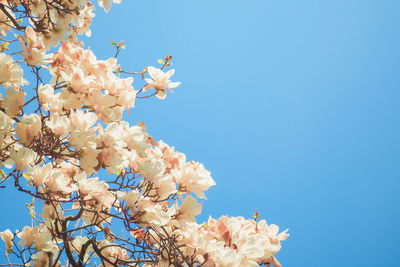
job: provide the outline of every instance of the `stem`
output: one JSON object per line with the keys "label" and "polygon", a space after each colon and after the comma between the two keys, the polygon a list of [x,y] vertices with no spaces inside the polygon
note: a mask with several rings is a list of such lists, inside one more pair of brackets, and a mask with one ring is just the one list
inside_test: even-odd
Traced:
{"label": "stem", "polygon": [[0,3],[0,10],[3,11],[3,12],[10,20],[14,26],[17,30],[22,30],[26,28],[26,27],[19,25],[18,23],[12,15],[7,11],[5,7],[7,7],[4,4]]}

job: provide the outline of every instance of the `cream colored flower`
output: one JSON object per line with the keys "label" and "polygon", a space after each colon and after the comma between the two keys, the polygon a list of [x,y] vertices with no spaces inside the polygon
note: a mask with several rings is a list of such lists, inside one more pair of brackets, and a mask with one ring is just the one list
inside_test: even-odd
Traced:
{"label": "cream colored flower", "polygon": [[46,121],[46,126],[50,128],[55,135],[60,136],[69,132],[70,130],[70,119],[66,116],[60,116],[56,113],[51,113],[50,116],[50,120]]}
{"label": "cream colored flower", "polygon": [[206,199],[204,192],[208,190],[212,186],[216,184],[212,177],[210,172],[204,168],[203,164],[196,162],[192,161],[184,164],[182,170],[173,172],[179,186],[179,190],[183,192],[191,192],[195,193],[197,197],[201,198]]}
{"label": "cream colored flower", "polygon": [[125,201],[127,206],[130,208],[134,208],[137,200],[138,200],[140,194],[138,190],[136,189],[134,190],[132,190],[126,193],[127,192],[119,192],[118,197],[119,200]]}
{"label": "cream colored flower", "polygon": [[36,240],[38,239],[39,235],[39,229],[37,226],[33,228],[29,227],[30,226],[26,226],[22,229],[24,230],[16,235],[21,239],[22,239],[19,243],[20,246],[24,246],[31,247]]}
{"label": "cream colored flower", "polygon": [[27,81],[23,79],[23,71],[21,67],[16,63],[14,61],[12,57],[4,53],[0,53],[0,84],[7,88],[12,87],[16,88],[16,87],[27,84],[29,83]]}
{"label": "cream colored flower", "polygon": [[160,99],[165,99],[166,97],[166,89],[171,92],[174,92],[170,89],[177,87],[182,83],[178,82],[172,82],[168,79],[174,74],[175,70],[173,69],[165,73],[160,69],[155,68],[150,66],[149,68],[148,66],[148,72],[152,79],[147,78],[145,79],[148,84],[144,87],[143,92],[144,92],[152,88],[156,90],[156,96]]}
{"label": "cream colored flower", "polygon": [[13,243],[12,241],[14,237],[14,236],[10,230],[8,229],[0,233],[0,236],[3,241],[4,241],[6,246],[6,250],[10,253],[13,247]]}
{"label": "cream colored flower", "polygon": [[36,114],[35,113],[28,115],[24,114],[24,115],[20,122],[16,125],[15,130],[18,137],[23,144],[28,145],[37,137],[39,136],[41,130],[41,126],[42,126],[40,117]]}
{"label": "cream colored flower", "polygon": [[102,7],[103,7],[106,12],[110,12],[109,11],[111,7],[111,2],[119,4],[120,2],[121,4],[121,0],[98,0],[98,5]]}
{"label": "cream colored flower", "polygon": [[[9,117],[14,117],[21,114],[21,107],[23,106],[24,102],[25,95],[23,90],[21,89],[7,89],[6,94],[3,101],[3,106],[6,110],[7,115],[11,116]],[[1,74],[1,70],[0,68],[0,72]]]}
{"label": "cream colored flower", "polygon": [[32,166],[37,155],[34,151],[26,147],[21,147],[18,151],[12,150],[10,153],[10,157],[12,160],[16,165],[15,169],[20,171],[25,169],[30,163]]}
{"label": "cream colored flower", "polygon": [[178,220],[188,221],[190,222],[194,222],[196,221],[195,216],[201,214],[202,206],[203,205],[199,204],[195,198],[189,195],[183,201],[180,207],[179,206],[179,211]]}

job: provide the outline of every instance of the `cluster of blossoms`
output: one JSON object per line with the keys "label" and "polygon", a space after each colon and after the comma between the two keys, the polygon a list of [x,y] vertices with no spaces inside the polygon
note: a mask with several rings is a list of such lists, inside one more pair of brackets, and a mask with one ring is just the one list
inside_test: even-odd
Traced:
{"label": "cluster of blossoms", "polygon": [[[122,72],[115,57],[100,61],[77,37],[82,34],[90,35],[90,24],[94,15],[94,5],[88,0],[71,1],[59,0],[0,0],[0,33],[2,42],[0,56],[0,86],[4,91],[0,96],[0,164],[2,168],[0,184],[12,179],[16,189],[32,196],[41,203],[32,202],[28,206],[33,220],[32,224],[14,232],[8,229],[0,233],[0,237],[5,243],[7,254],[22,262],[20,266],[62,266],[61,259],[66,259],[65,266],[84,266],[92,264],[104,266],[251,266],[268,265],[280,266],[274,256],[281,249],[281,243],[288,235],[285,231],[279,234],[277,225],[268,225],[265,221],[247,220],[241,217],[222,217],[217,220],[210,218],[207,223],[198,224],[195,217],[201,213],[203,203],[198,201],[206,198],[205,192],[216,183],[201,163],[187,160],[185,155],[162,141],[156,141],[148,132],[143,121],[133,126],[122,120],[123,113],[134,107],[136,98],[156,97],[162,99],[181,83],[170,81],[175,70],[163,71],[169,65],[170,55],[161,68],[147,67],[141,73],[144,84],[140,90],[134,90],[132,77],[120,78]],[[129,237],[121,237],[113,232],[113,222],[122,225]],[[23,69],[30,69],[34,76],[29,84],[24,78]],[[109,11],[112,0],[98,0],[98,5]],[[140,96],[148,91],[153,91],[152,95]],[[7,53],[10,47],[17,52]],[[53,45],[54,51],[49,53]]]}
{"label": "cluster of blossoms", "polygon": [[184,247],[185,254],[197,252],[198,262],[204,262],[208,266],[259,266],[259,263],[267,263],[280,250],[281,246],[280,241],[285,240],[288,236],[287,231],[282,232],[278,235],[279,229],[275,224],[268,225],[264,219],[257,223],[255,220],[246,220],[242,217],[231,217],[223,216],[217,220],[210,218],[207,223],[200,225],[193,223],[186,225],[184,232],[180,229],[175,230],[180,237],[179,243]]}

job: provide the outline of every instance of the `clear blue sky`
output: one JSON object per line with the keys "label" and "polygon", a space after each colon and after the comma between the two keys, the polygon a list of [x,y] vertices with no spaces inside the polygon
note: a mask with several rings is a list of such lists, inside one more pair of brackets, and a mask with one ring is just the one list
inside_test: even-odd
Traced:
{"label": "clear blue sky", "polygon": [[[173,80],[183,82],[174,94],[169,94],[165,100],[138,100],[136,107],[126,119],[133,123],[143,119],[154,138],[163,140],[186,154],[188,159],[202,162],[212,173],[217,185],[209,190],[199,221],[223,215],[251,217],[256,207],[259,211],[260,217],[285,229],[290,228],[290,236],[277,256],[284,267],[377,266],[399,266],[398,256],[400,188],[400,14],[400,1],[340,0],[335,1],[317,0],[252,0],[248,1],[222,0],[217,1],[149,0],[145,1],[125,0],[119,5],[114,5],[107,16],[99,8],[93,24],[90,45],[99,58],[109,58],[114,52],[109,40],[126,40],[127,49],[119,55],[119,62],[125,70],[140,70],[147,65],[158,66],[157,59],[172,53],[176,71]],[[17,206],[24,206],[20,194],[11,206],[11,191],[2,189],[0,207],[3,211],[0,221],[0,229],[16,228],[28,223],[27,217],[17,213]]]}

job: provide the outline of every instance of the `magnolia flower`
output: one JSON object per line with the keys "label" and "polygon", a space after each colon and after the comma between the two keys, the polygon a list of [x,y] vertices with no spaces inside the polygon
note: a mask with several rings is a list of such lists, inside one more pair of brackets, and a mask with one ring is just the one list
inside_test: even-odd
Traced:
{"label": "magnolia flower", "polygon": [[149,142],[149,135],[144,131],[147,130],[143,127],[137,126],[132,126],[126,131],[126,135],[124,140],[127,144],[127,148],[130,149],[135,150],[138,155],[143,156],[145,155],[145,150],[151,147],[151,145]]}
{"label": "magnolia flower", "polygon": [[49,257],[46,251],[39,251],[39,252],[32,255],[32,260],[26,265],[29,266],[48,266],[49,264]]}
{"label": "magnolia flower", "polygon": [[34,167],[27,168],[27,175],[31,176],[33,181],[34,186],[38,187],[39,186],[46,182],[51,173],[52,167],[51,163],[48,163],[42,167],[38,165],[32,166]]}
{"label": "magnolia flower", "polygon": [[78,189],[81,195],[83,195],[85,200],[94,200],[108,208],[110,208],[115,200],[114,195],[107,189],[109,188],[108,184],[103,181],[98,181],[98,177],[92,178],[87,179],[86,173],[80,173],[76,178],[79,185]]}
{"label": "magnolia flower", "polygon": [[40,215],[44,220],[45,225],[50,229],[56,227],[62,228],[60,221],[57,221],[57,226],[55,226],[55,220],[58,219],[62,219],[64,218],[63,214],[63,210],[61,209],[61,205],[57,203],[58,204],[51,205],[53,204],[44,204],[43,207],[43,211]]}
{"label": "magnolia flower", "polygon": [[5,113],[1,111],[0,112],[0,133],[6,133],[6,134],[10,133],[13,129],[13,123],[14,121]]}
{"label": "magnolia flower", "polygon": [[47,84],[46,85],[40,84],[38,90],[38,95],[40,102],[44,104],[50,101],[54,95],[54,89],[51,85]]}
{"label": "magnolia flower", "polygon": [[135,206],[135,204],[138,199],[140,194],[138,190],[136,189],[134,190],[132,190],[126,193],[127,192],[119,192],[118,197],[119,200],[126,201],[127,206],[130,208],[136,207]]}
{"label": "magnolia flower", "polygon": [[[46,55],[47,50],[42,39],[37,37],[36,33],[31,26],[26,28],[26,33],[27,39],[21,36],[21,46],[22,50],[27,54],[23,55],[24,56],[26,61],[28,65],[33,66],[38,65],[42,66],[48,63],[48,59],[53,55],[50,54]],[[22,40],[24,40],[26,44],[25,46],[24,42]]]}
{"label": "magnolia flower", "polygon": [[[45,46],[49,49],[50,45],[54,46],[58,46],[61,42],[63,42],[67,40],[67,35],[71,35],[72,30],[66,17],[64,17],[64,22],[62,18],[62,17],[58,17],[57,19],[59,23],[51,28],[51,32],[50,39],[45,39]],[[57,12],[53,12],[55,11],[53,10],[52,14],[57,14]]]}
{"label": "magnolia flower", "polygon": [[85,131],[87,130],[95,124],[97,120],[97,117],[95,113],[89,111],[85,112],[83,110],[79,109],[75,111],[72,111],[70,116],[71,122],[72,127],[75,129]]}
{"label": "magnolia flower", "polygon": [[154,186],[156,190],[157,194],[157,196],[161,199],[165,199],[169,196],[177,192],[176,188],[176,184],[173,180],[173,178],[171,175],[167,174],[158,178],[154,183]]}
{"label": "magnolia flower", "polygon": [[162,141],[158,141],[158,146],[157,148],[161,151],[162,155],[163,160],[168,164],[168,169],[181,169],[186,161],[186,157],[185,154],[181,153],[175,151],[174,147],[169,146],[161,140]]}
{"label": "magnolia flower", "polygon": [[63,73],[64,75],[62,76],[64,80],[69,81],[70,81],[71,85],[71,88],[77,93],[87,93],[92,83],[95,79],[95,76],[87,76],[81,68],[73,66],[73,72],[71,76],[70,76],[65,73]]}
{"label": "magnolia flower", "polygon": [[63,103],[61,97],[60,98],[61,94],[60,92],[57,93],[48,95],[48,101],[47,103],[43,103],[42,108],[43,106],[43,110],[55,112],[53,113],[61,113],[63,108]]}
{"label": "magnolia flower", "polygon": [[2,145],[6,145],[4,142],[5,139],[12,134],[13,128],[13,120],[5,113],[1,111],[0,112],[0,147],[2,147]]}
{"label": "magnolia flower", "polygon": [[11,56],[8,55],[3,53],[0,53],[0,84],[1,84],[5,87],[16,87],[20,85],[23,85],[28,84],[23,78],[23,71],[21,67],[16,63],[14,61]]}
{"label": "magnolia flower", "polygon": [[47,182],[46,183],[47,188],[52,192],[60,192],[64,194],[69,194],[76,190],[76,185],[71,183],[71,181],[70,177],[64,175],[62,171],[58,169],[53,169],[52,173]]}
{"label": "magnolia flower", "polygon": [[22,229],[24,230],[16,235],[21,239],[22,239],[19,243],[20,246],[24,246],[31,247],[34,242],[38,239],[39,233],[39,229],[37,226],[33,228],[29,227],[30,226],[26,226]]}
{"label": "magnolia flower", "polygon": [[72,145],[76,146],[76,148],[80,150],[83,149],[92,149],[92,150],[96,149],[96,145],[97,137],[95,133],[93,132],[75,130],[71,132],[69,140]]}
{"label": "magnolia flower", "polygon": [[[272,225],[268,226],[265,221],[257,222],[253,220],[247,220],[242,217],[232,217],[222,216],[217,220],[210,217],[207,223],[200,226],[196,223],[186,221],[172,231],[178,237],[176,241],[178,246],[182,244],[182,251],[184,255],[191,255],[197,250],[196,260],[206,266],[223,266],[232,267],[236,266],[255,267],[261,262],[265,264],[271,263],[275,266],[281,266],[273,256],[280,248],[280,246],[272,246],[269,235],[270,234],[274,236],[277,234],[277,227]],[[176,218],[182,220],[180,217],[181,207]],[[283,231],[281,240],[286,235]]]}
{"label": "magnolia flower", "polygon": [[118,104],[124,107],[125,108],[129,109],[129,108],[134,106],[135,101],[136,97],[136,91],[132,88],[131,90],[127,89],[125,90],[121,90],[120,95],[118,99]]}
{"label": "magnolia flower", "polygon": [[94,108],[100,120],[104,123],[108,123],[120,121],[122,117],[122,115],[124,108],[120,106],[116,105],[112,106],[95,106]]}
{"label": "magnolia flower", "polygon": [[127,122],[122,122],[118,123],[116,122],[112,122],[107,125],[106,129],[100,128],[99,135],[100,133],[100,139],[99,141],[103,147],[111,147],[115,146],[120,147],[126,147],[126,143],[125,143],[124,139],[126,132],[126,130],[129,125]]}
{"label": "magnolia flower", "polygon": [[69,132],[70,130],[70,121],[68,117],[66,116],[60,116],[56,113],[51,113],[50,116],[50,120],[46,121],[46,126],[50,128],[55,135],[60,136]]}
{"label": "magnolia flower", "polygon": [[126,78],[121,78],[115,75],[111,70],[111,68],[113,68],[117,61],[109,62],[113,64],[108,66],[105,64],[100,64],[99,60],[97,66],[100,67],[100,65],[104,65],[104,67],[107,71],[106,75],[107,75],[104,80],[105,86],[104,86],[111,95],[118,95],[124,90],[128,91],[135,92],[133,87],[132,85],[133,79],[132,77]]}
{"label": "magnolia flower", "polygon": [[[243,259],[243,256],[239,253],[238,253],[233,249],[229,247],[227,247],[221,244],[219,244],[214,251],[213,250],[211,255],[212,255],[215,262],[216,266],[222,267],[226,267],[243,266],[241,263]],[[251,267],[255,267],[253,264],[252,266],[248,266]]]}
{"label": "magnolia flower", "polygon": [[99,154],[99,150],[88,148],[86,148],[81,150],[82,155],[80,159],[80,166],[84,172],[88,173],[88,174],[93,172],[95,168],[99,165],[99,161],[98,161],[97,157]]}
{"label": "magnolia flower", "polygon": [[46,2],[39,0],[34,0],[30,2],[30,7],[31,11],[34,16],[38,16],[38,14],[41,14],[45,12],[46,10]]}
{"label": "magnolia flower", "polygon": [[197,197],[201,198],[206,199],[206,197],[203,191],[207,191],[210,187],[216,184],[211,176],[209,171],[204,168],[203,164],[196,162],[192,161],[184,164],[182,171],[175,171],[174,174],[177,181],[179,185],[179,189],[184,192],[191,192],[195,193]]}
{"label": "magnolia flower", "polygon": [[85,33],[86,36],[89,37],[91,36],[91,31],[89,27],[92,21],[92,18],[96,15],[93,13],[94,7],[92,6],[88,6],[80,13],[85,15],[81,16],[76,16],[75,18],[77,21],[73,23],[77,26],[74,29],[74,31],[81,35],[81,34]]}
{"label": "magnolia flower", "polygon": [[270,224],[268,228],[268,235],[270,239],[271,243],[279,243],[277,242],[286,240],[289,235],[290,234],[287,234],[288,229],[280,233],[279,232],[279,228],[277,225],[273,224]]}
{"label": "magnolia flower", "polygon": [[267,249],[266,250],[263,259],[267,260],[268,259],[275,255],[281,248],[281,241],[284,241],[289,235],[286,230],[278,234],[279,230],[278,226],[273,224],[269,225],[268,226],[266,222],[267,221],[263,220],[258,223],[260,230],[265,236],[267,240],[265,241],[264,242],[263,247]]}
{"label": "magnolia flower", "polygon": [[165,99],[166,95],[166,89],[171,92],[174,92],[170,89],[177,87],[182,83],[178,82],[172,82],[168,79],[174,74],[175,70],[173,69],[165,73],[160,69],[155,68],[150,66],[149,68],[148,66],[148,72],[152,79],[147,78],[145,79],[148,84],[143,88],[143,93],[151,88],[152,88],[156,90],[156,95],[160,100]]}
{"label": "magnolia flower", "polygon": [[126,154],[124,153],[125,149],[124,149],[116,147],[112,148],[103,148],[97,157],[99,161],[103,166],[107,168],[107,173],[112,173],[117,171],[123,169],[128,166],[129,162],[126,158]]}
{"label": "magnolia flower", "polygon": [[[106,12],[109,12],[111,5],[111,0],[98,0],[98,4],[101,8],[102,6]],[[113,3],[117,3],[117,4],[121,3],[121,0],[112,0]]]}
{"label": "magnolia flower", "polygon": [[199,204],[195,198],[189,195],[183,201],[180,207],[179,206],[179,211],[178,220],[188,221],[191,222],[195,222],[195,216],[201,214],[202,206],[202,204]]}
{"label": "magnolia flower", "polygon": [[10,252],[12,251],[13,244],[12,239],[13,241],[14,236],[10,230],[8,229],[0,233],[0,236],[3,241],[5,242],[6,248],[7,251]]}
{"label": "magnolia flower", "polygon": [[163,175],[166,169],[166,167],[163,160],[162,159],[158,159],[153,157],[154,158],[148,158],[143,162],[138,164],[140,165],[138,166],[142,176],[147,178],[147,179],[151,181],[155,181],[157,177]]}
{"label": "magnolia flower", "polygon": [[27,165],[29,164],[33,164],[37,154],[32,150],[26,147],[23,147],[18,150],[19,151],[12,150],[10,153],[10,157],[16,165],[15,169],[20,171],[24,170]]}
{"label": "magnolia flower", "polygon": [[139,198],[138,201],[138,208],[141,213],[140,219],[143,223],[148,224],[155,226],[161,226],[167,224],[170,220],[172,215],[168,213],[163,206],[159,204],[152,201],[149,197],[144,197],[146,198]]}
{"label": "magnolia flower", "polygon": [[[14,117],[20,114],[21,112],[21,107],[23,106],[24,102],[25,95],[23,90],[21,89],[7,89],[6,94],[3,101],[3,106],[6,110],[6,112],[10,117]],[[1,68],[0,70],[0,76],[1,74]]]}
{"label": "magnolia flower", "polygon": [[[242,217],[231,217],[223,216],[217,220],[210,218],[207,223],[200,230],[200,235],[198,245],[211,255],[210,259],[217,263],[222,264],[223,259],[218,256],[222,253],[219,246],[222,244],[224,248],[229,248],[236,253],[231,255],[237,258],[241,262],[236,266],[259,266],[254,263],[261,262],[271,262],[273,255],[279,251],[280,247],[280,241],[287,237],[286,231],[280,234],[277,240],[272,239],[277,236],[278,231],[277,226],[273,225],[267,226],[265,219],[258,223],[253,220],[246,220]],[[214,243],[216,245],[209,245]]]}
{"label": "magnolia flower", "polygon": [[23,144],[28,145],[38,136],[41,130],[41,126],[42,126],[40,117],[37,114],[33,113],[34,114],[27,115],[25,114],[19,123],[16,125],[15,130],[18,137]]}
{"label": "magnolia flower", "polygon": [[[50,252],[56,250],[57,250],[57,246],[51,235],[47,230],[47,228],[42,228],[42,231],[40,231],[37,239],[35,243],[35,247],[36,251],[45,251]],[[43,223],[42,226],[44,226]]]}
{"label": "magnolia flower", "polygon": [[[85,95],[80,93],[75,93],[66,88],[64,88],[59,94],[59,100],[61,103],[63,108],[66,110],[78,109],[81,108],[85,101]],[[55,101],[52,98],[53,102]]]}
{"label": "magnolia flower", "polygon": [[113,107],[116,103],[116,97],[112,95],[107,94],[103,94],[97,91],[98,92],[95,92],[88,97],[88,102],[89,102],[93,105],[94,109],[100,109],[103,107]]}

